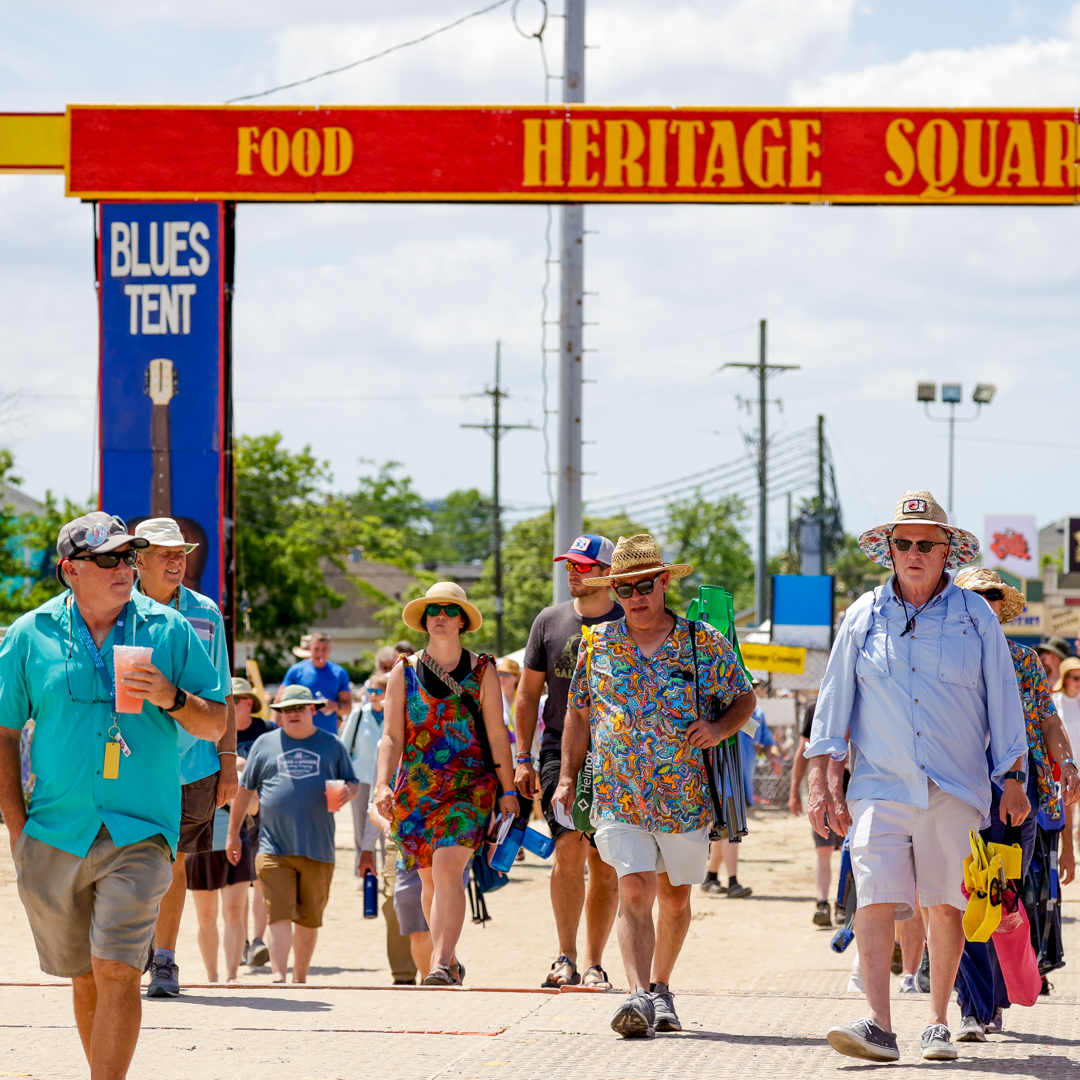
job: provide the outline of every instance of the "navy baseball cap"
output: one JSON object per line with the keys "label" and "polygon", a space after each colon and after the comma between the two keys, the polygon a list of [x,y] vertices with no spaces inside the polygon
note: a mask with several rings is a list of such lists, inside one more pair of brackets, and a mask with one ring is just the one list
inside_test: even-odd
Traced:
{"label": "navy baseball cap", "polygon": [[586,533],[576,538],[571,545],[567,553],[553,558],[554,562],[567,560],[595,565],[600,564],[610,566],[614,549],[614,545],[612,541],[598,534],[592,534]]}

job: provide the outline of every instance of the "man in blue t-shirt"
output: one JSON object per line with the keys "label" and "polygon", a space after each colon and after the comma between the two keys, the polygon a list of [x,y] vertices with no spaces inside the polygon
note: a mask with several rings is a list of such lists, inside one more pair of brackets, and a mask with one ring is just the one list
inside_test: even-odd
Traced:
{"label": "man in blue t-shirt", "polygon": [[314,719],[315,726],[336,735],[339,729],[339,718],[342,722],[348,718],[353,705],[348,674],[345,669],[329,660],[332,645],[330,635],[324,631],[314,631],[310,637],[311,657],[291,666],[287,671],[275,700],[280,702],[285,688],[291,685],[301,685],[307,687],[318,704]]}
{"label": "man in blue t-shirt", "polygon": [[277,711],[280,727],[259,737],[251,746],[237,796],[232,803],[225,854],[235,866],[241,855],[240,829],[254,793],[259,795],[260,825],[256,871],[263,888],[269,924],[271,966],[275,982],[285,983],[290,948],[293,952],[293,982],[304,984],[328,897],[335,864],[334,817],[330,811],[327,781],[339,781],[336,799],[339,807],[355,798],[360,789],[349,755],[340,739],[314,726],[315,701],[309,688],[295,685],[283,688],[279,701],[270,706]]}

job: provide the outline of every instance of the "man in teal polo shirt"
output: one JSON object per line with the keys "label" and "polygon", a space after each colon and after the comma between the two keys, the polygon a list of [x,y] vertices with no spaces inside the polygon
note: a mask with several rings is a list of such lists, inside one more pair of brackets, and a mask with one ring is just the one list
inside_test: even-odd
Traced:
{"label": "man in teal polo shirt", "polygon": [[[139,985],[160,900],[171,880],[170,864],[179,836],[180,802],[178,731],[215,742],[226,730],[226,709],[216,670],[189,623],[182,616],[133,591],[135,550],[144,544],[128,533],[122,519],[97,511],[64,525],[57,541],[57,576],[71,589],[15,621],[0,645],[0,809],[7,824],[20,895],[34,936],[43,972],[72,979],[75,1019],[93,1077],[124,1077],[138,1038],[141,1014]],[[113,644],[152,646],[152,662],[136,664],[121,680],[126,692],[144,702],[140,713],[115,712]],[[36,780],[28,812],[22,800],[19,735],[29,718],[36,721],[30,759]]]}
{"label": "man in teal polo shirt", "polygon": [[180,835],[170,888],[162,898],[155,930],[155,953],[146,997],[174,997],[180,994],[179,973],[175,952],[187,892],[186,855],[210,851],[213,846],[214,821],[217,808],[231,801],[237,793],[235,709],[231,692],[231,667],[224,624],[219,608],[212,599],[183,585],[188,555],[197,545],[187,543],[174,518],[153,518],[139,522],[134,535],[150,545],[139,550],[136,562],[139,578],[137,589],[152,599],[179,612],[194,629],[217,670],[220,686],[226,689],[227,729],[218,744],[179,731],[181,795]]}

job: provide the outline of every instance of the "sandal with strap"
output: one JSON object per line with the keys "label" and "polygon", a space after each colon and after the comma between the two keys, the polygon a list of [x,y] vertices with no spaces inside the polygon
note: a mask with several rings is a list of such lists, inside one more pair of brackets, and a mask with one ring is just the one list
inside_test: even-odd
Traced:
{"label": "sandal with strap", "polygon": [[612,989],[612,984],[608,975],[604,969],[599,965],[595,965],[588,968],[584,974],[582,981],[582,986],[586,987],[602,989]]}
{"label": "sandal with strap", "polygon": [[466,972],[465,965],[459,960],[455,960],[448,966],[456,985],[462,986]]}
{"label": "sandal with strap", "polygon": [[[563,986],[574,986],[580,983],[581,977],[574,962],[569,960],[566,956],[560,955],[552,965],[550,972],[540,988],[559,988]],[[563,981],[555,981],[560,977]]]}
{"label": "sandal with strap", "polygon": [[430,972],[424,979],[422,985],[427,986],[457,986],[458,984],[449,965],[436,964],[432,968]]}

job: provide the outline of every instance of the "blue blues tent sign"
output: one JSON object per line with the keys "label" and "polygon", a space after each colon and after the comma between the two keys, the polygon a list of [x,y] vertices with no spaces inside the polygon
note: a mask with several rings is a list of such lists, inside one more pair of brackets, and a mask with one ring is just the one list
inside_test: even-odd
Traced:
{"label": "blue blues tent sign", "polygon": [[199,545],[189,557],[185,583],[226,606],[225,517],[231,517],[226,504],[227,395],[225,342],[224,203],[102,203],[99,208],[100,400],[100,504],[105,511],[122,516],[130,526],[147,517],[175,517],[188,541]]}

